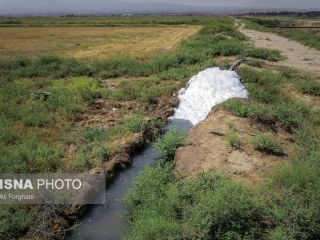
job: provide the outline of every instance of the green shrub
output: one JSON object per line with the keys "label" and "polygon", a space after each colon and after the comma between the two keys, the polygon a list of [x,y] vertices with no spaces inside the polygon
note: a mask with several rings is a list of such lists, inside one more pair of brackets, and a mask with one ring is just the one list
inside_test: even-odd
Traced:
{"label": "green shrub", "polygon": [[184,226],[182,235],[184,239],[259,239],[259,224],[257,220],[259,215],[259,203],[253,196],[251,192],[241,185],[225,177],[210,172],[208,173],[200,174],[197,178],[179,186],[182,193],[180,197],[184,201],[182,213]]}
{"label": "green shrub", "polygon": [[119,137],[123,135],[126,130],[126,128],[122,125],[118,125],[114,126],[106,130],[106,138],[111,140],[112,139],[118,138]]}
{"label": "green shrub", "polygon": [[281,229],[281,235],[276,229],[276,233],[272,232],[270,235],[272,236],[276,234],[285,236],[283,239],[317,239],[320,234],[320,223],[319,219],[320,213],[320,167],[319,162],[320,152],[314,152],[304,159],[298,159],[290,165],[283,166],[277,169],[276,170],[272,178],[272,187],[278,191],[274,192],[267,191],[268,197],[268,216],[273,223]]}
{"label": "green shrub", "polygon": [[128,193],[124,200],[130,212],[129,219],[131,226],[128,239],[164,239],[173,238],[180,233],[178,221],[175,220],[175,210],[172,203],[175,194],[169,190],[171,184],[175,181],[176,177],[173,173],[173,166],[169,164],[162,165],[158,164],[153,167],[148,167],[143,171],[139,175],[134,181],[134,186]]}
{"label": "green shrub", "polygon": [[34,100],[31,100],[27,101],[21,113],[21,121],[28,126],[33,127],[44,127],[48,126],[53,123],[53,119],[51,115],[51,114],[47,108],[45,103],[41,101]]}
{"label": "green shrub", "polygon": [[294,239],[294,234],[292,229],[288,228],[280,227],[276,227],[276,228],[269,231],[267,235],[267,239],[270,240],[289,240]]}
{"label": "green shrub", "polygon": [[134,132],[134,133],[138,132],[143,131],[145,126],[146,122],[143,116],[143,115],[139,114],[141,115],[136,115],[129,117],[125,118],[124,121],[124,125],[128,131]]}
{"label": "green shrub", "polygon": [[101,96],[101,93],[97,83],[94,79],[86,77],[74,77],[69,80],[66,86],[67,88],[80,95],[84,101],[89,101],[93,100],[93,99]]}
{"label": "green shrub", "polygon": [[4,143],[6,145],[13,145],[20,141],[21,139],[14,131],[7,127],[2,125],[0,128],[0,143]]}
{"label": "green shrub", "polygon": [[94,162],[91,161],[96,160],[99,162],[99,160],[106,161],[109,159],[110,155],[110,150],[109,146],[105,143],[96,141],[91,143],[82,150],[85,155],[86,159],[91,163],[91,166]]}
{"label": "green shrub", "polygon": [[173,160],[175,153],[176,149],[179,147],[184,145],[184,135],[176,129],[173,129],[168,132],[163,136],[161,137],[156,140],[155,145],[156,149],[162,153],[162,157],[165,161],[169,161]]}
{"label": "green shrub", "polygon": [[62,164],[62,147],[59,145],[49,145],[38,141],[32,140],[25,140],[23,143],[5,148],[5,149],[0,157],[0,171],[3,172],[17,173],[36,172],[51,172],[56,170],[60,168]]}
{"label": "green shrub", "polygon": [[75,156],[75,158],[72,163],[67,166],[72,170],[81,171],[87,170],[85,169],[90,169],[92,166],[90,162],[88,160],[86,154],[82,152],[78,152]]}
{"label": "green shrub", "polygon": [[0,234],[2,239],[8,239],[8,240],[17,238],[23,234],[34,221],[36,217],[36,215],[34,211],[30,211],[30,209],[15,207],[11,207],[4,205],[3,204],[0,208]]}
{"label": "green shrub", "polygon": [[279,51],[277,50],[272,50],[264,48],[249,48],[248,50],[247,48],[246,55],[249,57],[255,58],[268,60],[271,61],[279,61],[281,57],[281,55]]}
{"label": "green shrub", "polygon": [[239,41],[231,40],[221,40],[223,41],[218,41],[215,45],[214,43],[213,54],[214,56],[218,55],[231,56],[240,55],[244,53],[244,49],[245,49],[244,45]]}
{"label": "green shrub", "polygon": [[135,180],[133,189],[130,190],[125,200],[130,213],[129,218],[130,228],[129,239],[213,239],[258,239],[260,235],[260,227],[258,221],[260,208],[258,203],[249,190],[225,177],[210,173],[205,173],[186,181],[176,177],[173,171],[173,166],[169,163],[162,165],[158,164],[154,167],[150,167],[143,171]]}
{"label": "green shrub", "polygon": [[56,56],[42,56],[41,58],[40,56],[39,63],[43,65],[48,65],[56,63],[58,64],[62,62],[62,59]]}
{"label": "green shrub", "polygon": [[291,132],[300,127],[304,124],[306,118],[310,118],[311,116],[310,108],[304,104],[300,102],[290,102],[285,105],[280,103],[272,104],[263,104],[252,102],[246,102],[233,99],[226,101],[223,105],[226,109],[230,111],[235,115],[241,117],[248,117],[266,124],[273,125],[280,122],[287,131]]}
{"label": "green shrub", "polygon": [[240,148],[241,144],[240,138],[239,137],[236,131],[235,127],[235,123],[232,121],[230,122],[229,123],[229,128],[226,134],[226,136],[225,136],[228,141],[230,146],[233,148]]}
{"label": "green shrub", "polygon": [[253,83],[257,84],[261,86],[269,87],[269,86],[273,87],[278,85],[282,83],[284,80],[281,74],[278,74],[273,72],[269,70],[256,70],[256,69],[252,67],[245,66],[240,68],[239,68],[238,72],[242,79],[242,80],[245,84],[249,83]]}
{"label": "green shrub", "polygon": [[47,101],[49,107],[52,111],[56,111],[66,117],[73,119],[78,119],[80,114],[83,110],[86,104],[90,102],[94,99],[102,96],[104,93],[101,87],[98,86],[98,82],[92,78],[84,77],[74,77],[66,81],[62,80],[53,81],[49,86],[49,90],[51,94]]}
{"label": "green shrub", "polygon": [[255,149],[259,151],[267,153],[267,154],[282,155],[284,154],[282,143],[270,133],[263,133],[259,134],[252,139],[252,143]]}
{"label": "green shrub", "polygon": [[77,151],[74,156],[74,157],[73,161],[67,166],[72,170],[82,171],[87,170],[96,167],[102,164],[103,162],[108,161],[111,155],[111,151],[109,145],[104,141],[106,140],[101,140],[99,141],[91,141],[87,144],[82,146]]}
{"label": "green shrub", "polygon": [[298,86],[298,88],[302,93],[316,96],[320,96],[320,83],[317,83],[319,82],[308,80],[310,81],[304,80],[306,81],[301,81],[297,84]]}
{"label": "green shrub", "polygon": [[234,148],[240,148],[241,144],[240,138],[239,137],[235,131],[231,130],[230,130],[226,133],[226,137],[228,141],[230,146]]}
{"label": "green shrub", "polygon": [[163,92],[159,83],[160,80],[157,78],[151,78],[146,80],[126,81],[121,82],[117,89],[112,95],[113,98],[120,100],[138,100],[142,102],[145,102],[150,104],[157,103],[157,97],[159,97]]}
{"label": "green shrub", "polygon": [[99,154],[101,157],[103,161],[107,161],[109,159],[110,155],[111,151],[110,153],[110,148],[106,145],[102,145],[104,146],[101,146],[99,150]]}
{"label": "green shrub", "polygon": [[280,103],[273,107],[273,109],[276,115],[276,119],[282,123],[286,130],[292,131],[299,128],[304,124],[306,118],[312,121],[311,111],[310,107],[303,103],[298,101],[291,101],[285,105]]}
{"label": "green shrub", "polygon": [[263,61],[254,59],[250,59],[245,62],[245,63],[250,66],[252,67],[261,68],[262,68],[262,62]]}
{"label": "green shrub", "polygon": [[278,88],[279,87],[273,86],[269,86],[265,87],[253,83],[249,84],[246,84],[246,87],[249,93],[249,98],[253,99],[259,102],[268,104],[271,103],[276,103],[280,101],[282,97],[281,93]]}
{"label": "green shrub", "polygon": [[84,135],[85,139],[91,142],[94,141],[101,140],[102,138],[105,134],[105,133],[102,129],[95,127],[89,127],[91,128],[87,128],[84,132]]}
{"label": "green shrub", "polygon": [[83,111],[84,107],[82,101],[79,96],[69,89],[68,89],[64,87],[60,87],[54,86],[49,89],[49,90],[51,94],[47,101],[48,105],[49,108],[53,111],[55,111],[59,113],[64,116],[70,117],[74,117],[75,115],[80,113]]}
{"label": "green shrub", "polygon": [[161,91],[158,87],[154,86],[147,88],[143,88],[141,92],[140,99],[143,103],[144,102],[151,104],[157,103],[157,97],[160,95]]}
{"label": "green shrub", "polygon": [[202,68],[202,66],[196,65],[187,65],[177,68],[170,68],[169,70],[159,73],[159,78],[162,80],[187,80],[193,75],[200,71]]}
{"label": "green shrub", "polygon": [[275,110],[271,106],[263,104],[257,104],[250,102],[244,102],[234,99],[232,99],[227,101],[222,105],[233,114],[240,117],[248,117],[267,124],[273,124],[276,122],[277,118]]}
{"label": "green shrub", "polygon": [[223,103],[223,106],[233,114],[236,116],[243,117],[248,117],[249,113],[249,104],[243,103],[235,99],[231,99],[226,101]]}
{"label": "green shrub", "polygon": [[113,94],[114,98],[118,99],[119,100],[134,100],[140,97],[140,90],[133,82],[129,81],[122,81],[120,85],[118,87],[117,91]]}

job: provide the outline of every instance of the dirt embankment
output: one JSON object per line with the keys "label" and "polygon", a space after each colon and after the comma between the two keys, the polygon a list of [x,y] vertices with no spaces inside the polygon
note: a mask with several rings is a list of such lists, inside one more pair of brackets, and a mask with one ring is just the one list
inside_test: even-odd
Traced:
{"label": "dirt embankment", "polygon": [[[126,102],[117,101],[97,100],[96,104],[98,104],[98,109],[94,111],[96,114],[89,115],[87,121],[83,122],[84,126],[89,126],[91,125],[103,127],[109,126],[110,127],[114,126],[126,117],[131,115],[134,110],[143,109],[150,113],[149,117],[162,119],[164,122],[173,114],[174,108],[178,105],[178,100],[176,96],[172,96],[172,98],[163,101],[159,99],[159,103],[155,105],[148,105],[130,101]],[[102,164],[102,165],[90,170],[90,173],[101,172],[106,173],[107,179],[112,180],[115,174],[120,170],[124,169],[131,164],[130,156],[142,148],[158,134],[160,130],[159,128],[152,128],[139,133],[135,133],[123,139],[120,139],[112,144],[118,145],[115,155],[109,160]]]}
{"label": "dirt embankment", "polygon": [[286,59],[280,61],[272,64],[285,66],[294,68],[311,73],[312,74],[320,76],[320,51],[303,45],[295,41],[290,40],[284,37],[279,36],[279,35],[267,32],[261,32],[250,29],[246,29],[244,24],[238,22],[239,30],[241,32],[249,38],[251,43],[258,47],[260,47],[272,49],[279,50]]}
{"label": "dirt embankment", "polygon": [[[187,145],[178,149],[176,153],[176,169],[178,173],[185,177],[189,177],[204,171],[214,170],[223,174],[227,174],[237,180],[244,182],[250,186],[254,186],[260,183],[265,179],[269,169],[278,164],[286,163],[286,160],[293,150],[289,147],[291,139],[285,132],[280,129],[275,130],[246,118],[240,118],[235,116],[218,106],[211,111],[207,119],[203,121],[190,130],[186,138]],[[274,135],[284,143],[285,156],[278,156],[268,155],[255,150],[251,143],[253,137],[262,132],[273,132]],[[226,135],[230,128],[230,124],[234,125],[234,131],[239,137],[241,144],[239,148],[232,148],[228,142]]]}

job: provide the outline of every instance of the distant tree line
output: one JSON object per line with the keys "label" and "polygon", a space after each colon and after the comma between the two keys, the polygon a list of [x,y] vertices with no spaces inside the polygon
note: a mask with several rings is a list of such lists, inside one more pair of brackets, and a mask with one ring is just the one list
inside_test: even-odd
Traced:
{"label": "distant tree line", "polygon": [[320,11],[301,12],[286,11],[277,11],[273,12],[253,12],[241,14],[242,15],[262,16],[291,16],[308,17],[319,17],[320,15]]}

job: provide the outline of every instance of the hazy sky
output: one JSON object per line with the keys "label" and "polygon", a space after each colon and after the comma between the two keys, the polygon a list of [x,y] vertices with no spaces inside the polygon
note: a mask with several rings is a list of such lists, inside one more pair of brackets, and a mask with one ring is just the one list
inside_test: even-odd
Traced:
{"label": "hazy sky", "polygon": [[[320,9],[320,0],[0,0],[0,15],[21,14],[44,13],[55,13],[59,12],[66,13],[85,13],[104,12],[109,13],[114,11],[119,12],[123,11],[127,12],[131,10],[135,12],[140,10],[143,11],[149,10],[153,11],[158,9],[163,11],[170,10],[192,10],[188,5],[198,6],[197,11],[201,8],[205,10],[207,5],[211,11],[215,7],[260,8],[275,8]],[[171,5],[185,5],[183,6],[173,6]]]}

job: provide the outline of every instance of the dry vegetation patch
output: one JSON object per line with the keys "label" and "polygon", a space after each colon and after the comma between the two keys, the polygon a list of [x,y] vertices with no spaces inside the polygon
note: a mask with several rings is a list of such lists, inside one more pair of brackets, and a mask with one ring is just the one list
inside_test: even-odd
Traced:
{"label": "dry vegetation patch", "polygon": [[20,27],[0,28],[0,59],[6,59],[20,56],[27,57],[35,57],[39,55],[55,55],[73,57],[80,59],[88,59],[107,58],[119,55],[129,55],[137,57],[148,58],[176,49],[181,41],[195,34],[202,26],[181,25],[181,26],[132,27],[49,27],[45,28],[39,27]]}

